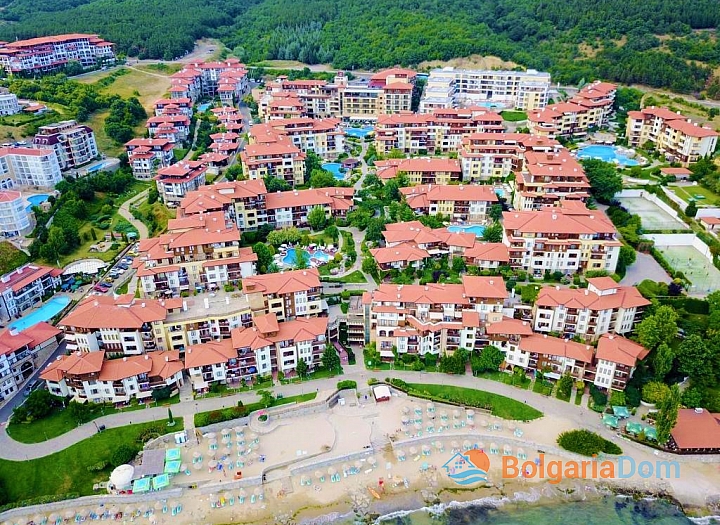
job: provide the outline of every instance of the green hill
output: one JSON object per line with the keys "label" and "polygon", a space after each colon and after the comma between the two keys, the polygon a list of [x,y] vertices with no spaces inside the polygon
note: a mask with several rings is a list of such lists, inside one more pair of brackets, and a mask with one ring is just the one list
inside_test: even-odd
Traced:
{"label": "green hill", "polygon": [[716,30],[720,17],[717,0],[568,0],[561,2],[539,0],[329,0],[0,0],[0,18],[8,22],[0,26],[0,37],[5,40],[72,31],[93,31],[118,44],[119,51],[142,57],[171,59],[192,48],[194,39],[206,36],[219,37],[241,60],[285,59],[313,63],[331,63],[340,68],[374,69],[394,65],[416,65],[427,60],[443,60],[475,54],[492,55],[529,67],[551,71],[559,82],[576,82],[596,78],[668,88],[678,92],[698,92],[710,87],[709,95],[718,96],[719,86],[712,87],[712,69],[720,65],[720,47]]}

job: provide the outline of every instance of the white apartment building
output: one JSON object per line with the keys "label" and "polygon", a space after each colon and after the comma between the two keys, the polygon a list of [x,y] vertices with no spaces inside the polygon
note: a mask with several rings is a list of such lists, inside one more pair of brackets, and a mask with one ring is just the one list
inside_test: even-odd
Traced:
{"label": "white apartment building", "polygon": [[26,186],[34,186],[48,188],[53,188],[57,182],[63,180],[61,170],[55,150],[46,148],[40,149],[7,147],[9,148],[0,148],[0,189],[9,189],[17,185]]}
{"label": "white apartment building", "polygon": [[644,308],[650,304],[635,287],[621,286],[609,277],[588,278],[588,289],[542,288],[533,308],[533,329],[538,332],[558,332],[568,337],[579,335],[590,341],[594,340],[606,333],[625,334],[631,332],[641,319]]}
{"label": "white apartment building", "polygon": [[17,96],[14,94],[9,92],[8,88],[0,88],[0,115],[4,116],[16,114],[20,112],[21,108],[18,102]]}
{"label": "white apartment building", "polygon": [[257,275],[242,280],[243,291],[247,296],[253,312],[275,313],[279,321],[293,320],[298,317],[304,317],[317,316],[323,313],[323,308],[321,295],[322,287],[319,278],[319,271],[315,268],[304,270],[298,270],[262,275]]}
{"label": "white apartment building", "polygon": [[525,71],[456,69],[451,67],[432,70],[428,78],[426,94],[421,102],[421,111],[429,111],[439,108],[461,107],[494,103],[505,107],[528,111],[545,107],[548,102],[551,81],[550,74],[530,69]]}
{"label": "white apartment building", "polygon": [[19,315],[25,310],[41,302],[43,297],[54,292],[61,284],[62,269],[30,264],[21,266],[15,270],[0,277],[0,319],[8,322]]}
{"label": "white apartment building", "polygon": [[115,57],[113,50],[113,44],[102,39],[94,34],[66,34],[60,35],[8,42],[0,44],[0,64],[9,76],[18,73],[44,73],[65,67],[68,62],[78,62],[84,67],[88,67],[110,63],[114,63]]}
{"label": "white apartment building", "polygon": [[149,138],[136,138],[126,143],[125,146],[128,157],[128,161],[131,167],[134,177],[141,180],[149,180],[153,178],[161,168],[169,167],[175,161],[173,150],[175,144],[171,141],[167,139]]}
{"label": "white apartment building", "polygon": [[40,148],[50,148],[55,151],[61,170],[66,170],[76,168],[97,158],[99,154],[93,130],[87,126],[79,125],[73,119],[40,127],[33,140],[34,146]]}
{"label": "white apartment building", "polygon": [[0,237],[15,237],[24,235],[31,232],[34,226],[33,214],[27,210],[24,198],[20,192],[11,190],[0,190]]}
{"label": "white apartment building", "polygon": [[207,167],[202,161],[187,161],[183,160],[167,167],[159,168],[155,177],[157,187],[160,197],[165,204],[170,207],[177,207],[185,195],[189,192],[196,190],[205,184]]}

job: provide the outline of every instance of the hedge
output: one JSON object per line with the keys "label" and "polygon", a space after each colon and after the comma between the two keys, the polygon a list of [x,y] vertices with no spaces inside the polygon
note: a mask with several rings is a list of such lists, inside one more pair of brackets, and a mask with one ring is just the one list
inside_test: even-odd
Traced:
{"label": "hedge", "polygon": [[342,380],[344,381],[339,381],[337,384],[337,390],[353,389],[357,388],[357,382],[353,380]]}
{"label": "hedge", "polygon": [[587,430],[574,430],[564,432],[560,434],[557,440],[558,445],[562,448],[569,451],[586,456],[591,456],[603,453],[617,455],[622,454],[621,448],[615,444],[594,433]]}
{"label": "hedge", "polygon": [[68,493],[66,494],[60,494],[43,496],[35,498],[17,501],[0,506],[0,512],[16,508],[33,506],[36,505],[42,505],[55,502],[80,498],[80,493]]}

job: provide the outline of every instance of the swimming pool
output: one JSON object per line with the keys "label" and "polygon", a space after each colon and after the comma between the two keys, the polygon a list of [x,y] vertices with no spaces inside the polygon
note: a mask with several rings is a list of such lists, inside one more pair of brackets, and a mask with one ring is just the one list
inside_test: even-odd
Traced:
{"label": "swimming pool", "polygon": [[352,137],[363,139],[370,134],[374,132],[374,126],[366,126],[359,128],[345,128],[345,134]]}
{"label": "swimming pool", "polygon": [[450,232],[475,233],[476,237],[480,237],[484,234],[485,227],[481,225],[452,225],[447,227],[447,230]]}
{"label": "swimming pool", "polygon": [[21,331],[31,327],[38,323],[49,320],[50,319],[66,307],[70,303],[70,298],[65,296],[52,297],[39,308],[28,315],[10,325],[10,327]]}
{"label": "swimming pool", "polygon": [[593,158],[616,164],[620,166],[635,166],[639,164],[637,160],[630,158],[624,154],[618,152],[618,147],[614,146],[600,145],[589,145],[579,149],[577,153],[577,159],[589,159]]}
{"label": "swimming pool", "polygon": [[321,169],[331,172],[336,179],[341,180],[345,179],[345,171],[341,163],[325,163],[321,165]]}
{"label": "swimming pool", "polygon": [[205,112],[210,108],[212,104],[210,103],[206,103],[198,105],[197,111],[200,112]]}
{"label": "swimming pool", "polygon": [[[308,250],[299,250],[306,262],[310,261],[311,257],[320,261],[325,262],[329,260],[330,256],[326,253],[321,251],[317,251],[312,254],[312,256]],[[285,265],[292,266],[296,265],[297,259],[297,254],[298,250],[294,248],[290,248],[287,252],[282,261]]]}
{"label": "swimming pool", "polygon": [[102,162],[92,166],[85,171],[88,173],[94,173],[100,171],[107,164],[103,162]]}
{"label": "swimming pool", "polygon": [[37,194],[35,195],[26,196],[26,200],[31,203],[26,207],[26,211],[31,211],[33,206],[39,206],[43,202],[47,201],[50,195],[44,194]]}
{"label": "swimming pool", "polygon": [[505,105],[500,103],[491,102],[487,101],[489,102],[480,102],[476,104],[478,106],[493,109],[505,109]]}

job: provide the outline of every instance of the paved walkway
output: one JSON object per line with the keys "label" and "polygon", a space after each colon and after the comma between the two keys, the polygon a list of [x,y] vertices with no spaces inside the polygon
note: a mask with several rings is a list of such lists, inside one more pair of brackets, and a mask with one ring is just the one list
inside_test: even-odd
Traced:
{"label": "paved walkway", "polygon": [[135,219],[130,211],[130,206],[146,198],[149,190],[145,190],[134,197],[130,198],[122,204],[118,210],[118,213],[134,226],[138,231],[139,239],[146,239],[150,236],[146,225],[141,221]]}
{"label": "paved walkway", "polygon": [[620,282],[620,284],[629,286],[636,285],[646,279],[649,279],[658,282],[670,283],[672,281],[665,270],[660,265],[650,254],[636,252],[636,262],[631,265],[627,268],[626,274]]}

